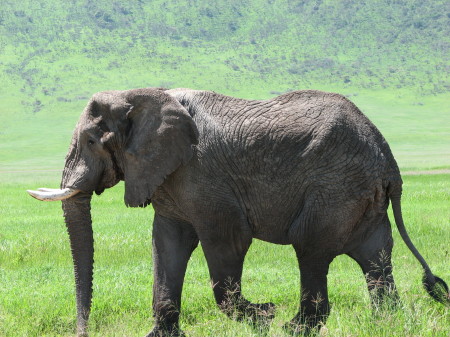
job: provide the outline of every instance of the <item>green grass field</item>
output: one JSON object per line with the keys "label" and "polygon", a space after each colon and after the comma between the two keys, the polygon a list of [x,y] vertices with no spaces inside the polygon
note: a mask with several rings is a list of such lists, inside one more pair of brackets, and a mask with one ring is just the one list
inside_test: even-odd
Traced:
{"label": "green grass field", "polygon": [[[26,188],[42,186],[56,186],[59,179],[57,172],[37,173],[8,173],[0,179],[2,229],[0,235],[0,336],[73,336],[75,324],[75,303],[73,273],[68,240],[59,203],[43,203],[30,198],[25,192]],[[151,309],[152,270],[151,255],[151,229],[152,209],[127,209],[123,204],[123,186],[120,185],[93,199],[93,223],[95,234],[95,250],[94,295],[91,320],[91,336],[144,336],[152,326]],[[450,329],[449,308],[432,301],[421,287],[421,269],[394,229],[395,246],[393,255],[394,273],[402,300],[399,310],[381,311],[374,314],[370,307],[364,279],[357,265],[349,257],[339,256],[331,265],[329,276],[329,289],[332,312],[322,335],[329,336],[447,336]],[[449,259],[450,203],[450,180],[448,175],[404,176],[405,188],[403,200],[404,216],[411,237],[436,274],[450,281]],[[299,276],[295,255],[291,247],[274,245],[255,240],[246,258],[243,280],[244,294],[254,302],[271,301],[278,305],[277,315],[270,328],[270,336],[285,336],[280,326],[296,313],[299,295]],[[189,336],[259,336],[258,332],[245,324],[232,321],[219,311],[214,302],[205,260],[200,247],[194,252],[187,270],[183,298],[181,326]]]}

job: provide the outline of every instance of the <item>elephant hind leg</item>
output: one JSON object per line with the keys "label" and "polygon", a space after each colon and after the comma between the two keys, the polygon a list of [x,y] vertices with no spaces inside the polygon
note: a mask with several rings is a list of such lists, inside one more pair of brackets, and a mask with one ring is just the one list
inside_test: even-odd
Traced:
{"label": "elephant hind leg", "polygon": [[300,254],[300,250],[295,246],[300,266],[301,284],[301,291],[300,310],[294,318],[284,326],[285,330],[294,335],[308,335],[316,328],[320,328],[321,325],[325,324],[330,312],[330,307],[328,298],[327,283],[327,275],[330,263],[334,258],[327,256],[305,256]]}
{"label": "elephant hind leg", "polygon": [[274,317],[275,305],[272,303],[266,303],[256,304],[249,301],[242,295],[241,288],[241,281],[244,259],[252,240],[251,233],[238,230],[234,233],[229,235],[221,235],[214,238],[209,236],[206,240],[201,238],[202,247],[208,264],[213,290],[216,302],[220,309],[228,316],[233,319],[240,321],[244,320],[256,326],[267,326]]}
{"label": "elephant hind leg", "polygon": [[364,241],[356,248],[346,254],[351,257],[359,264],[365,276],[373,307],[378,308],[382,303],[386,302],[395,306],[399,299],[392,272],[391,253],[392,253],[393,243],[390,224],[387,215],[385,215],[375,231]]}

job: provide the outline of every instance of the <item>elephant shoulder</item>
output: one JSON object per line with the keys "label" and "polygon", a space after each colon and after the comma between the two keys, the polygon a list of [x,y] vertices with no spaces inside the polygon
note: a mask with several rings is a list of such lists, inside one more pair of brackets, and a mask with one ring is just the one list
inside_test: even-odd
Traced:
{"label": "elephant shoulder", "polygon": [[166,91],[167,95],[168,94],[180,103],[190,114],[192,116],[196,115],[196,111],[200,109],[204,104],[204,102],[210,100],[211,96],[219,95],[211,91],[198,90],[185,88],[177,88],[175,89],[171,89]]}

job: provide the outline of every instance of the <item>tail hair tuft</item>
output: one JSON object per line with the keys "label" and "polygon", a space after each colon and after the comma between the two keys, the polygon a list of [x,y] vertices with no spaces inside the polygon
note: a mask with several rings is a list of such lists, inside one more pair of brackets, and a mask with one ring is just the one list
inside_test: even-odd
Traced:
{"label": "tail hair tuft", "polygon": [[445,304],[450,305],[450,295],[449,288],[445,281],[438,277],[434,275],[434,280],[430,277],[425,274],[423,278],[423,285],[426,290],[431,297],[435,300],[441,303]]}

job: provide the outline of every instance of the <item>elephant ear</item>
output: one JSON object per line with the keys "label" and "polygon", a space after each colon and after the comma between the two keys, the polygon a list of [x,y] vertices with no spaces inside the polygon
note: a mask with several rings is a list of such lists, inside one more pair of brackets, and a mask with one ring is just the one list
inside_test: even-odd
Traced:
{"label": "elephant ear", "polygon": [[144,207],[149,204],[156,189],[163,183],[164,179],[181,165],[185,164],[193,157],[193,147],[198,141],[198,130],[191,116],[181,104],[163,91],[151,89],[130,90],[127,94],[127,100],[132,106],[127,115],[130,127],[125,153],[124,179],[125,183],[125,202],[127,206],[136,207]]}

